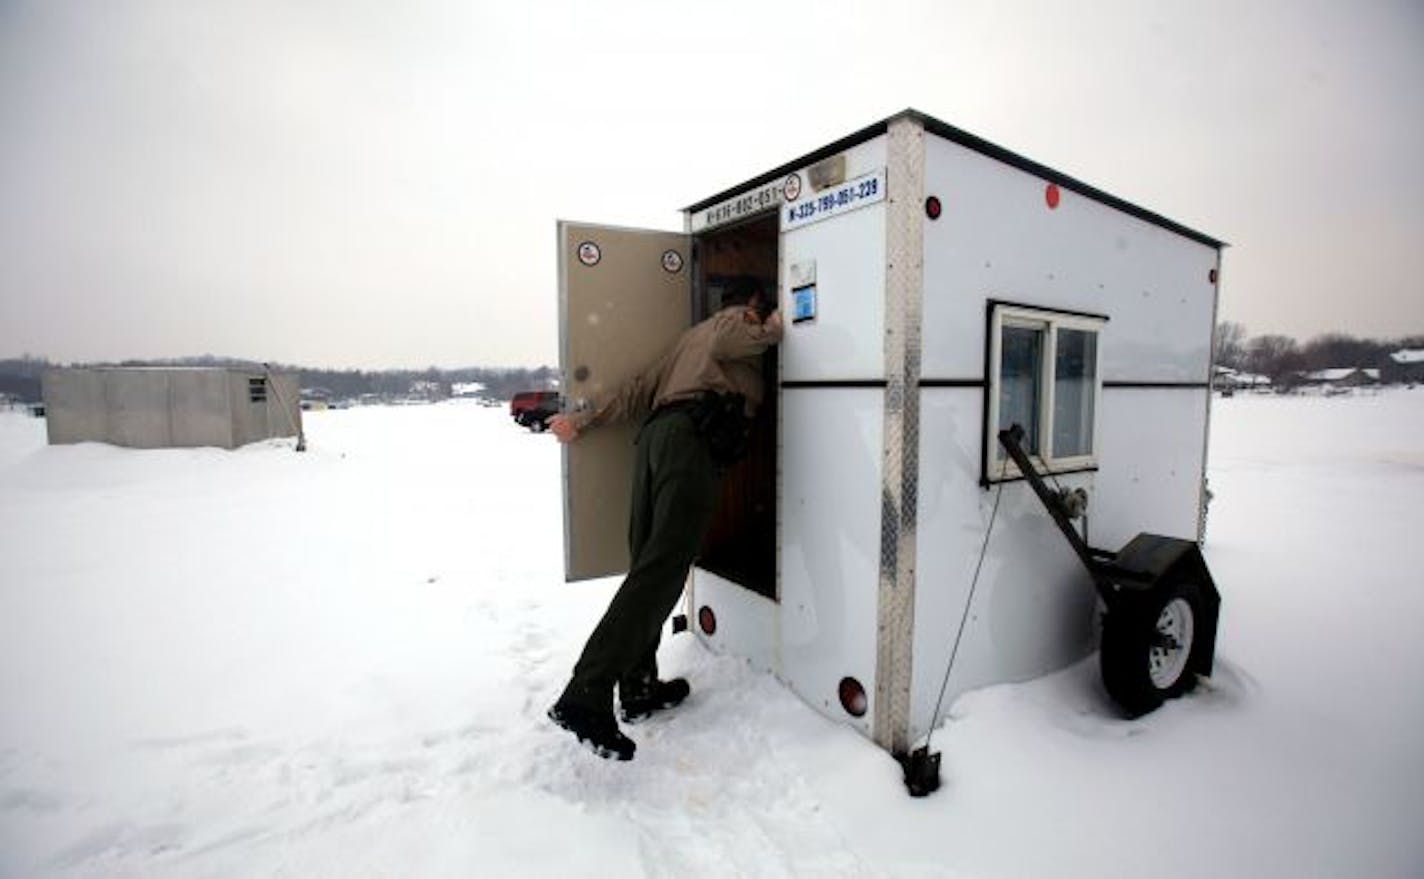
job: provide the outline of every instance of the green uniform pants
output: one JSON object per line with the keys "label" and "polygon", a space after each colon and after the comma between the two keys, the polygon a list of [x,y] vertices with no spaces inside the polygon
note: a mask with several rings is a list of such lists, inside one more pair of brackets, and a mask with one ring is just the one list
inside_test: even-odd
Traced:
{"label": "green uniform pants", "polygon": [[563,698],[599,711],[611,710],[613,685],[617,683],[626,697],[632,688],[645,686],[657,677],[656,654],[663,624],[677,603],[690,566],[700,547],[716,502],[717,474],[706,447],[687,412],[674,409],[656,414],[641,428],[636,445],[630,524],[630,570],[586,644]]}

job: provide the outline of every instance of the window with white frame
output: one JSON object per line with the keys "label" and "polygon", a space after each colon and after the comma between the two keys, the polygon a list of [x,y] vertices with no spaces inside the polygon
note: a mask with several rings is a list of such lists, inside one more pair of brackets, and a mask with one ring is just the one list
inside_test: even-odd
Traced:
{"label": "window with white frame", "polygon": [[986,440],[986,475],[990,481],[1019,475],[997,438],[998,431],[1017,423],[1024,429],[1024,450],[1047,470],[1057,472],[1094,467],[1097,462],[1097,402],[1101,388],[1098,335],[1107,319],[996,303],[990,325],[989,431]]}

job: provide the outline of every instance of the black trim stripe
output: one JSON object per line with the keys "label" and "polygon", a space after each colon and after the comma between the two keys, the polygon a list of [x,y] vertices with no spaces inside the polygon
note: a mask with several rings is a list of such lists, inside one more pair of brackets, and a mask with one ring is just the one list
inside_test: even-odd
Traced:
{"label": "black trim stripe", "polygon": [[1103,389],[1165,389],[1208,390],[1211,386],[1206,382],[1171,382],[1149,381],[1105,381],[1103,383]]}
{"label": "black trim stripe", "polygon": [[[795,380],[781,382],[779,387],[793,389],[830,388],[885,388],[888,382],[883,379],[846,379],[842,380]],[[1106,389],[1159,389],[1208,390],[1210,385],[1204,382],[1111,381],[1105,381],[1102,386]],[[983,379],[922,379],[917,383],[920,388],[958,388],[973,389],[984,388],[988,385]]]}
{"label": "black trim stripe", "polygon": [[966,148],[1031,174],[1084,197],[1218,250],[1228,245],[1223,242],[1084,183],[1078,180],[913,109],[905,110],[748,181],[684,208],[684,212],[693,213],[773,181],[801,168],[841,152],[886,133],[891,123],[903,117],[917,121],[928,131]]}
{"label": "black trim stripe", "polygon": [[[1099,465],[1092,465],[1063,470],[1043,470],[1040,475],[1054,477],[1101,471]],[[1021,474],[1001,477],[985,477],[981,479],[980,486],[986,488],[996,484],[1026,481],[1027,477]]]}
{"label": "black trim stripe", "polygon": [[981,379],[922,379],[918,383],[920,387],[943,388],[980,388],[985,386],[985,381]]}
{"label": "black trim stripe", "polygon": [[780,387],[784,389],[846,388],[874,388],[883,389],[888,385],[885,379],[855,379],[853,380],[814,380],[784,381],[780,383]]}

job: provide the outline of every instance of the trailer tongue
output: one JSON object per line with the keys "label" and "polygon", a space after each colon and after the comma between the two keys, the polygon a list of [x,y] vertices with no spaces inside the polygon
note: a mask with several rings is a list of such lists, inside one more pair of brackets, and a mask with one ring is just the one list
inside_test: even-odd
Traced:
{"label": "trailer tongue", "polygon": [[1091,547],[1072,524],[1073,517],[1066,494],[1050,490],[1023,447],[1024,430],[1017,424],[997,433],[1000,442],[1086,568],[1106,608],[1100,648],[1101,673],[1107,691],[1130,718],[1145,714],[1194,687],[1196,675],[1211,675],[1221,599],[1196,541],[1140,532],[1116,553]]}

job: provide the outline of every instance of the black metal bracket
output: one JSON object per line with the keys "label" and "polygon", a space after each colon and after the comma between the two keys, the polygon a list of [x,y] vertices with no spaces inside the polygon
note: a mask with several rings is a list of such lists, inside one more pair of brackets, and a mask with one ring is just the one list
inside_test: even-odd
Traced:
{"label": "black metal bracket", "polygon": [[998,440],[1020,471],[1091,576],[1096,588],[1106,601],[1113,591],[1112,582],[1104,573],[1103,564],[1097,557],[1106,554],[1102,551],[1091,548],[1073,526],[1058,495],[1047,487],[1022,445],[1024,430],[1020,425],[1014,424],[1009,428],[998,432]]}
{"label": "black metal bracket", "polygon": [[940,775],[941,753],[930,753],[927,745],[906,754],[895,754],[895,759],[901,764],[905,784],[911,797],[924,797],[938,789],[940,785]]}

